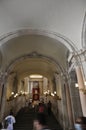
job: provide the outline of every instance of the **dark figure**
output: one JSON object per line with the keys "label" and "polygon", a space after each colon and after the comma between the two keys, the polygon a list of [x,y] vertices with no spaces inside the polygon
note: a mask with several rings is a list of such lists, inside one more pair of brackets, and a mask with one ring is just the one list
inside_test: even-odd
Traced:
{"label": "dark figure", "polygon": [[10,111],[10,115],[13,115],[13,110],[11,109]]}
{"label": "dark figure", "polygon": [[33,108],[32,107],[32,103],[30,101],[28,104],[29,109]]}
{"label": "dark figure", "polygon": [[49,117],[51,114],[51,112],[52,104],[50,100],[49,101],[47,105],[48,113]]}
{"label": "dark figure", "polygon": [[35,112],[37,113],[38,111],[38,107],[39,107],[37,103],[34,107]]}
{"label": "dark figure", "polygon": [[4,120],[3,123],[3,129],[0,130],[7,130],[8,124],[7,120]]}
{"label": "dark figure", "polygon": [[78,130],[86,130],[86,117],[78,117],[76,120],[75,125],[75,129]]}
{"label": "dark figure", "polygon": [[47,125],[46,121],[46,117],[44,113],[38,113],[35,118],[33,124],[34,129],[37,130],[50,130]]}
{"label": "dark figure", "polygon": [[39,104],[38,111],[39,113],[43,113],[44,111],[44,104],[40,103]]}
{"label": "dark figure", "polygon": [[2,129],[2,123],[0,121],[0,130]]}

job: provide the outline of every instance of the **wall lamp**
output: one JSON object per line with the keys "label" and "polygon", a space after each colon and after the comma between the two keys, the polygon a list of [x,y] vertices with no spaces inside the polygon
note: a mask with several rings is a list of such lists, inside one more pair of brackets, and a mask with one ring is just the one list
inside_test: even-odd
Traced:
{"label": "wall lamp", "polygon": [[[85,94],[86,94],[86,81],[84,82],[85,88],[78,89],[81,91]],[[79,88],[79,87],[78,83],[75,83],[75,87],[78,88]]]}
{"label": "wall lamp", "polygon": [[43,93],[47,96],[51,96],[55,99],[57,100],[61,100],[60,96],[57,96],[56,91],[53,92],[55,93],[49,92],[51,91],[47,91]]}

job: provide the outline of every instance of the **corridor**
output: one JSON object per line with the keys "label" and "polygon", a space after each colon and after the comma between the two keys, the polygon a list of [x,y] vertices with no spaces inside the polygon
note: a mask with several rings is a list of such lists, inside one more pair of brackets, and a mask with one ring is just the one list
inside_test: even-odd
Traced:
{"label": "corridor", "polygon": [[13,110],[14,115],[16,118],[15,130],[33,130],[33,120],[36,113],[35,113],[33,109],[28,109],[27,107],[30,102],[33,106],[37,105],[43,101],[44,104],[46,104],[50,101],[52,105],[52,115],[49,117],[47,114],[47,123],[51,129],[60,130],[74,130],[74,126],[78,117],[86,117],[86,0],[24,0],[0,0],[0,122],[4,122],[3,121],[7,115],[8,116],[11,110]]}
{"label": "corridor", "polygon": [[[16,117],[16,124],[14,126],[14,130],[33,130],[33,122],[34,118],[37,113],[35,112],[33,108],[28,109],[30,108],[27,107],[22,108],[17,114]],[[62,130],[61,126],[60,125],[55,118],[52,112],[50,116],[48,116],[47,112],[46,114],[47,124],[48,125],[50,129],[55,130]]]}

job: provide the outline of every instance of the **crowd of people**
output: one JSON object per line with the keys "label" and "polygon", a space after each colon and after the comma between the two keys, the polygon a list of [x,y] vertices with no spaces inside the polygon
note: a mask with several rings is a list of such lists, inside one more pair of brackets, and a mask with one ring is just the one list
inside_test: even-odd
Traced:
{"label": "crowd of people", "polygon": [[52,104],[50,100],[49,101],[47,104],[44,104],[44,102],[40,102],[40,103],[34,106],[35,112],[42,113],[46,113],[47,115],[47,112],[50,117],[51,113]]}
{"label": "crowd of people", "polygon": [[[29,107],[29,108],[33,108],[36,113],[36,115],[33,121],[33,130],[50,130],[50,129],[47,124],[46,117],[46,116],[50,116],[51,114],[52,104],[50,100],[49,101],[47,104],[44,104],[44,102],[40,102],[39,104],[35,104],[34,106],[34,108],[30,102]],[[6,116],[3,122],[1,123],[0,124],[0,130],[14,130],[14,124],[16,123],[15,116],[14,118],[13,113],[11,109],[9,116],[8,114],[7,118]],[[78,117],[75,123],[75,129],[78,130],[86,130],[86,117],[80,117],[79,119]]]}
{"label": "crowd of people", "polygon": [[[48,128],[46,124],[46,117],[45,119],[46,115],[45,113],[47,112],[50,117],[51,111],[51,109],[52,105],[50,101],[49,101],[46,106],[44,103],[45,102],[39,102],[39,104],[35,104],[34,107],[33,106],[33,104],[31,103],[29,103],[28,108],[35,108],[34,109],[34,110],[37,114],[35,115],[37,115],[34,120],[33,123],[33,127],[37,130],[39,130],[38,127],[38,125],[40,129],[40,126],[42,128],[46,128],[44,127]],[[13,112],[14,111],[10,110],[10,114],[6,117],[5,118],[1,124],[0,122],[0,130],[13,130],[14,129],[14,125],[16,122],[14,115],[13,117]]]}

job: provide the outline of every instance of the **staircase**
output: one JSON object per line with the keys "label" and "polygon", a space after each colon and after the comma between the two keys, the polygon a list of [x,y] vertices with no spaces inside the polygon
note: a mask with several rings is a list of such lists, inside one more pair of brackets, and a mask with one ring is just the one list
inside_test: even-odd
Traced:
{"label": "staircase", "polygon": [[16,117],[16,124],[14,126],[14,130],[32,130],[33,128],[33,121],[35,114],[34,109],[30,109],[26,107],[27,108],[22,108],[18,113]]}
{"label": "staircase", "polygon": [[[34,109],[30,109],[26,107],[27,108],[22,108],[18,113],[16,117],[16,124],[14,126],[14,130],[33,130],[33,120],[36,113],[35,114]],[[55,130],[62,130],[61,126],[59,124],[56,120],[52,112],[51,116],[48,116],[47,114],[47,123],[50,129]]]}
{"label": "staircase", "polygon": [[50,129],[53,130],[63,130],[61,126],[57,121],[54,115],[53,114],[52,112],[50,116],[47,116],[47,123]]}

